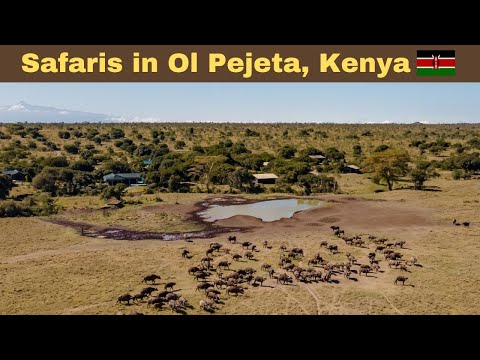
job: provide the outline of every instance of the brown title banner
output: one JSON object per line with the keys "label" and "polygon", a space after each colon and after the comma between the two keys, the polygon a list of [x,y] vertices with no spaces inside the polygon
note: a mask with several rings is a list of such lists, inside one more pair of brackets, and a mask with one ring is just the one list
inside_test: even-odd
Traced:
{"label": "brown title banner", "polygon": [[474,45],[305,45],[103,45],[0,45],[1,64],[0,69],[0,82],[480,82],[480,70],[478,66],[480,46]]}

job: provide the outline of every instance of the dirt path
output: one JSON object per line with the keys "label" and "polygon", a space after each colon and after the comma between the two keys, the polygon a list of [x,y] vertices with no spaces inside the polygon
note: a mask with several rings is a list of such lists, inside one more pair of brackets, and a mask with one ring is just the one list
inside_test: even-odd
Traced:
{"label": "dirt path", "polygon": [[321,312],[321,301],[318,297],[315,290],[310,288],[310,286],[306,284],[302,284],[301,286],[307,290],[314,299],[316,303],[317,310],[317,314],[318,316]]}
{"label": "dirt path", "polygon": [[297,303],[300,308],[306,315],[309,315],[309,313],[298,299],[291,294],[286,290],[282,288],[282,284],[278,287],[275,288],[278,289],[287,295],[287,298],[292,300],[296,303]]}

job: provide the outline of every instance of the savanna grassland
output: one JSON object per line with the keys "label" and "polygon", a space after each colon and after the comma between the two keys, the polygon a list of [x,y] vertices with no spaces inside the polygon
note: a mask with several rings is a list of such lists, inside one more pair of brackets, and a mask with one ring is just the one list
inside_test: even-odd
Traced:
{"label": "savanna grassland", "polygon": [[[221,261],[231,261],[230,270],[221,270],[225,276],[239,269],[252,268],[266,280],[262,286],[242,281],[243,295],[228,295],[224,287],[212,311],[216,314],[479,314],[480,276],[480,206],[480,156],[480,125],[445,125],[219,124],[23,124],[19,125],[0,125],[0,169],[18,169],[26,175],[25,181],[13,183],[3,175],[0,180],[0,314],[109,314],[139,312],[147,314],[175,314],[165,305],[163,311],[147,307],[145,300],[128,306],[116,303],[118,295],[137,293],[148,285],[142,282],[144,275],[155,274],[162,276],[153,286],[162,292],[166,282],[175,282],[174,293],[183,295],[191,306],[179,310],[179,314],[208,314],[198,305],[207,295],[196,289],[198,282],[186,270],[199,265],[211,243],[218,242],[223,247],[212,255],[214,268]],[[308,197],[329,201],[329,206],[297,213],[291,218],[268,223],[250,216],[239,216],[215,222],[214,227],[242,229],[238,231],[214,234],[208,239],[196,238],[170,241],[154,240],[116,240],[108,237],[108,230],[157,233],[178,233],[202,231],[212,226],[199,220],[195,214],[205,203],[243,199],[251,201],[286,197]],[[300,281],[279,265],[282,244],[288,249],[301,248],[306,256],[291,260],[297,266],[326,274],[325,264],[348,261],[347,252],[357,260],[348,279],[340,269],[334,269],[330,281]],[[387,238],[387,242],[405,241],[405,246],[392,249],[401,254],[406,271],[391,266],[380,251],[375,255],[381,270],[359,275],[360,265],[369,264],[368,254],[377,247],[368,237]],[[103,185],[102,176],[112,172],[139,172],[148,185],[128,188]],[[251,173],[276,173],[279,177],[276,185],[253,185]],[[365,242],[364,246],[352,246],[333,234],[332,225],[340,226],[347,238],[359,235]],[[286,273],[294,279],[291,284],[282,285],[260,268],[263,264],[271,264],[276,275]],[[123,200],[124,208],[101,209],[107,201],[115,198]],[[245,258],[247,250],[240,245],[244,240],[256,245],[252,261]],[[343,173],[346,164],[358,165],[363,173]],[[319,252],[325,263],[314,266],[307,263]],[[336,254],[320,244],[324,241],[339,248]],[[409,277],[404,285],[393,283],[398,276]],[[307,155],[324,155],[326,160],[318,162]],[[218,280],[217,270],[213,268],[209,281]],[[231,245],[227,236],[237,236],[238,242]],[[180,255],[185,249],[191,253],[189,259]],[[412,256],[418,260],[415,264],[405,264]],[[232,260],[233,253],[243,256],[239,261]],[[453,225],[453,219],[469,225]]]}

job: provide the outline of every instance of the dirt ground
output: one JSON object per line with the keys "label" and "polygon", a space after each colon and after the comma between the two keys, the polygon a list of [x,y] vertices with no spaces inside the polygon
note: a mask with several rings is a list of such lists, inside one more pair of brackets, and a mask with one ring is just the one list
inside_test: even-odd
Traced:
{"label": "dirt ground", "polygon": [[[479,180],[457,181],[437,179],[428,183],[442,191],[424,191],[400,190],[375,194],[318,196],[320,199],[336,201],[332,206],[297,213],[293,218],[267,223],[248,216],[240,216],[216,222],[217,226],[249,228],[244,232],[219,234],[210,239],[163,241],[155,240],[124,241],[80,236],[78,229],[52,223],[39,218],[0,219],[0,314],[110,314],[140,311],[146,314],[173,314],[170,310],[155,311],[142,303],[128,306],[116,304],[117,295],[138,292],[143,288],[142,277],[151,273],[162,275],[156,286],[161,291],[166,281],[176,282],[175,290],[187,298],[192,307],[186,310],[186,314],[203,314],[198,305],[204,294],[194,291],[197,283],[187,272],[188,268],[199,263],[210,243],[216,241],[231,250],[230,256],[221,251],[214,254],[214,263],[227,259],[233,263],[231,269],[251,267],[257,270],[257,275],[267,275],[259,269],[263,263],[270,263],[277,272],[286,272],[279,268],[280,245],[303,248],[306,255],[297,265],[307,268],[307,260],[319,252],[329,261],[345,261],[347,252],[353,254],[361,264],[367,263],[367,254],[375,248],[370,242],[363,248],[349,246],[333,235],[330,225],[338,225],[349,235],[371,235],[405,241],[404,258],[417,257],[420,266],[411,266],[408,273],[388,268],[384,260],[380,264],[382,271],[359,277],[355,272],[349,281],[339,274],[333,277],[335,282],[303,283],[295,281],[289,285],[281,285],[269,278],[262,286],[249,286],[244,295],[228,296],[222,290],[221,303],[216,305],[215,314],[480,314],[480,264],[477,259],[480,252],[480,211],[479,207],[480,185]],[[227,235],[237,235],[238,241],[249,241],[257,245],[255,260],[232,261],[231,254],[243,255],[244,251],[239,244],[228,244]],[[172,211],[186,217],[196,202],[204,201],[207,195],[198,194],[187,199]],[[354,184],[358,189],[369,181],[360,176],[345,176],[341,182]],[[340,253],[331,256],[319,243],[324,240],[339,247]],[[397,274],[409,277],[405,286],[393,284]],[[159,207],[146,210],[167,212],[176,205],[167,203]],[[452,225],[452,218],[471,223],[469,227]],[[180,254],[182,249],[189,249],[192,259],[183,259]],[[261,246],[266,239],[271,249]]]}

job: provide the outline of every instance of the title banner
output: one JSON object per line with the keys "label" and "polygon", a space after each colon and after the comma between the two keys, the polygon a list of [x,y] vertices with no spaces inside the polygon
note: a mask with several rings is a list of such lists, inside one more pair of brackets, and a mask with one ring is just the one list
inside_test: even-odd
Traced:
{"label": "title banner", "polygon": [[480,45],[343,45],[339,46],[303,45],[115,45],[0,45],[1,62],[0,71],[0,82],[480,82],[480,71],[478,65]]}

